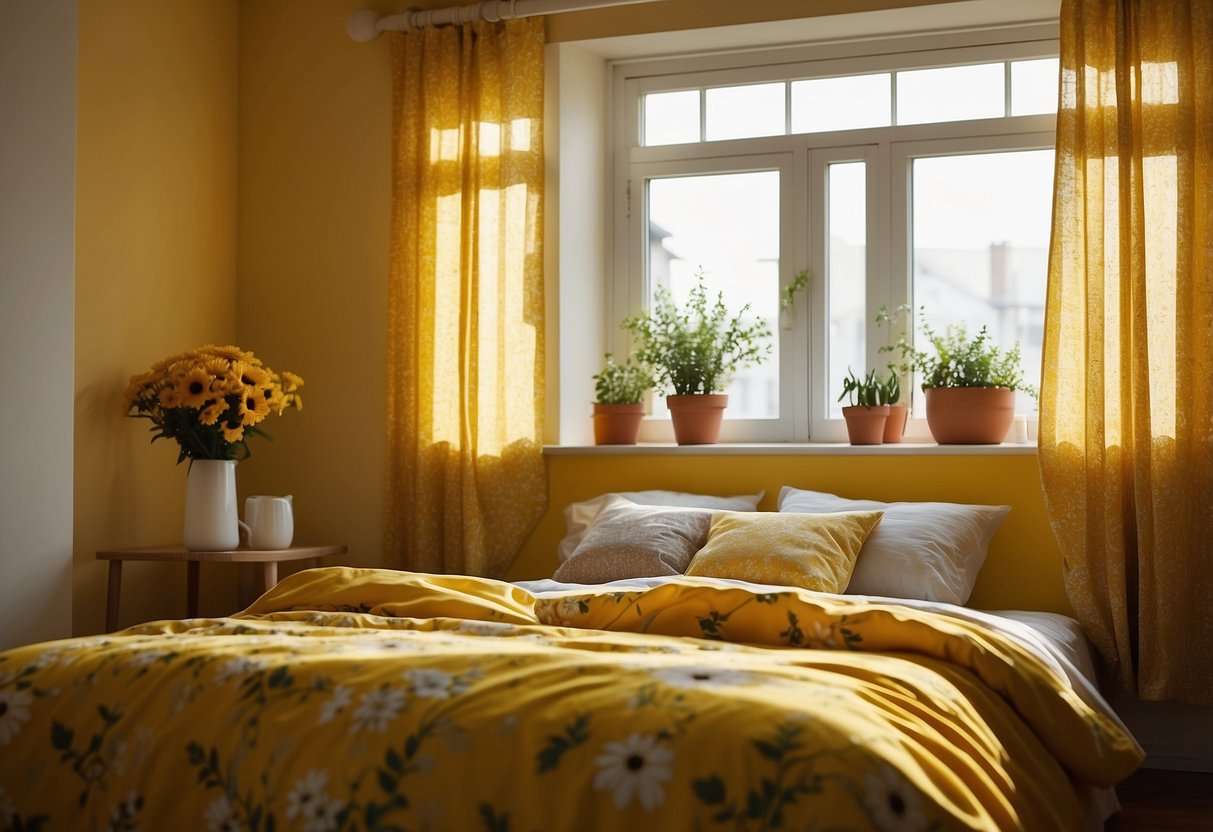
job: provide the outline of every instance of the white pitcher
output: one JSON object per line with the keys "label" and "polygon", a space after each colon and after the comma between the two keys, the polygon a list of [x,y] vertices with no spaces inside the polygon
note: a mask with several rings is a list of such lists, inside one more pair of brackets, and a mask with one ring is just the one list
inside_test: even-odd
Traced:
{"label": "white pitcher", "polygon": [[248,547],[255,550],[283,550],[290,547],[294,532],[292,501],[292,494],[284,497],[258,495],[247,497],[245,501],[245,521],[240,524],[248,536]]}

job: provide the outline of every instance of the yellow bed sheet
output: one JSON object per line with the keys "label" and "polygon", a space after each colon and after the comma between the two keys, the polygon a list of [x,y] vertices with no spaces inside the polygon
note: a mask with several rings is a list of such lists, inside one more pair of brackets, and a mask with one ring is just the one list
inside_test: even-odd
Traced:
{"label": "yellow bed sheet", "polygon": [[33,645],[0,654],[0,829],[439,830],[1079,829],[1085,822],[1080,794],[1086,784],[1114,784],[1141,763],[1141,750],[1100,703],[1085,702],[1055,668],[1015,640],[975,623],[914,609],[798,590],[773,592],[685,579],[651,589],[622,592],[569,592],[538,598],[511,584],[479,578],[335,568],[298,572],[233,619],[155,622],[112,635]]}

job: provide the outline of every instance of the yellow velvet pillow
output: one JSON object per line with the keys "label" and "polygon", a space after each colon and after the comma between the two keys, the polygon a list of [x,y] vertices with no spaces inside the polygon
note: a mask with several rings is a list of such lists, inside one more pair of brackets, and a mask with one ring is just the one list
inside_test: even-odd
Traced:
{"label": "yellow velvet pillow", "polygon": [[796,586],[817,591],[840,593],[847,587],[858,554],[865,540],[881,519],[882,511],[859,511],[824,514],[806,514],[713,512],[707,544],[692,559],[685,575],[737,579],[756,583]]}

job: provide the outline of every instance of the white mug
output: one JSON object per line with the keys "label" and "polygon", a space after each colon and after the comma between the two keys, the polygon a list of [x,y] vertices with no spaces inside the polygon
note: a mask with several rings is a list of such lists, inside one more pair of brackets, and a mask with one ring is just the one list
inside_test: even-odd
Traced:
{"label": "white mug", "polygon": [[292,495],[283,497],[269,496],[250,496],[245,499],[245,521],[240,524],[247,534],[249,548],[256,550],[283,550],[290,547],[294,530],[292,504]]}

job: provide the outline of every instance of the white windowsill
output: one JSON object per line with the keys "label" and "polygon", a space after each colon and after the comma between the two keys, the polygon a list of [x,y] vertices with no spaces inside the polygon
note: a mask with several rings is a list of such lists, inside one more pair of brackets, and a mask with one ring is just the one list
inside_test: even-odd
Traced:
{"label": "white windowsill", "polygon": [[837,456],[860,455],[913,456],[1032,455],[1037,454],[1037,445],[1033,443],[1022,444],[1004,443],[997,445],[940,445],[933,443],[909,443],[861,446],[853,446],[847,443],[737,443],[681,446],[671,443],[643,443],[635,445],[544,445],[544,455],[613,455],[636,456],[698,455],[723,456],[737,455],[748,456]]}

